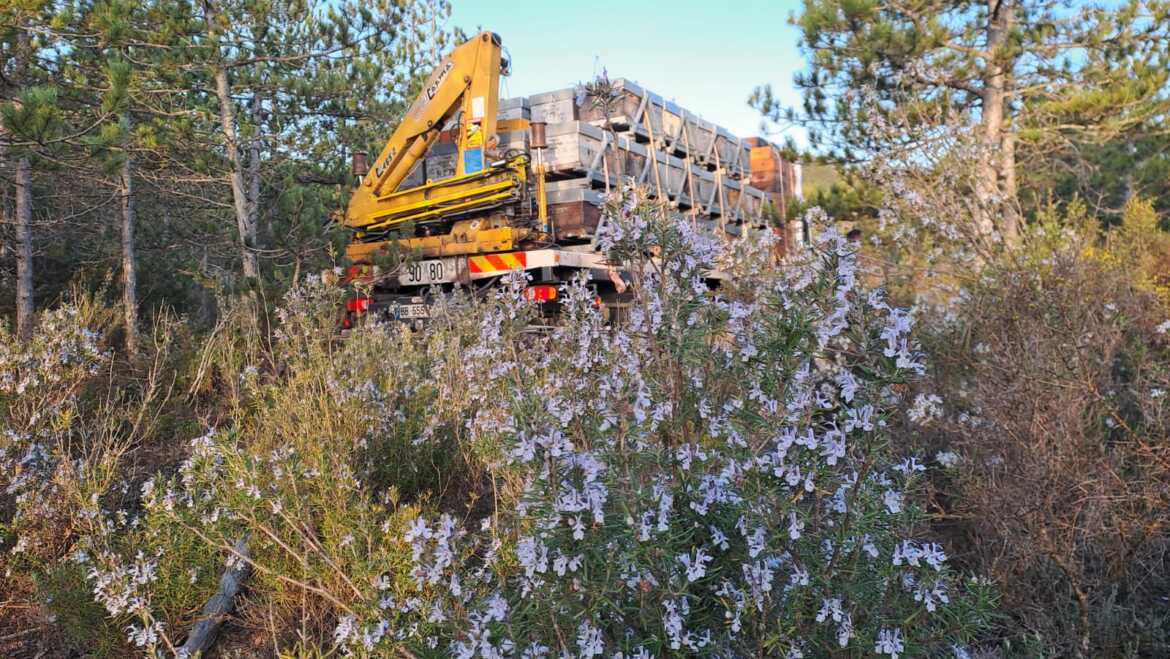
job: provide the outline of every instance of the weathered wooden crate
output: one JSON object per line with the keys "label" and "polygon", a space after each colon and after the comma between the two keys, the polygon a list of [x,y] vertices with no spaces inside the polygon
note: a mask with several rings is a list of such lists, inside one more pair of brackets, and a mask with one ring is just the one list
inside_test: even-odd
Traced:
{"label": "weathered wooden crate", "polygon": [[497,120],[514,120],[519,119],[532,120],[532,113],[528,97],[517,97],[500,100],[498,104]]}
{"label": "weathered wooden crate", "polygon": [[714,174],[702,167],[695,165],[691,167],[692,182],[691,187],[694,198],[693,203],[703,215],[711,215],[713,200],[717,197],[716,178]]}
{"label": "weathered wooden crate", "polygon": [[[640,183],[648,188],[656,197],[673,201],[679,201],[686,191],[688,162],[658,150],[653,150],[648,152],[649,164]],[[682,200],[689,204],[689,197]],[[649,158],[649,154],[653,154],[653,158]]]}
{"label": "weathered wooden crate", "polygon": [[730,179],[724,177],[722,186],[723,196],[720,214],[724,222],[738,223],[740,219],[741,202],[742,192],[742,185],[738,180]]}
{"label": "weathered wooden crate", "polygon": [[554,176],[588,176],[601,175],[619,166],[620,154],[617,149],[607,148],[608,140],[604,132],[594,126],[578,121],[570,121],[550,125],[546,129],[547,147],[544,152],[543,156],[547,171]]}
{"label": "weathered wooden crate", "polygon": [[726,174],[734,178],[743,178],[745,174],[750,176],[750,148],[739,138],[720,126],[715,133],[712,157],[708,160],[706,164],[722,169]]}
{"label": "weathered wooden crate", "polygon": [[580,119],[595,125],[604,126],[607,120],[615,130],[626,131],[637,125],[643,124],[644,120],[643,114],[649,101],[646,96],[645,90],[631,82],[620,79],[613,82],[614,95],[609,101],[590,95],[585,95],[581,98]]}
{"label": "weathered wooden crate", "polygon": [[437,142],[430,147],[424,158],[415,163],[397,189],[402,190],[423,185],[429,180],[439,180],[455,175],[455,147],[453,143],[445,142]]}
{"label": "weathered wooden crate", "polygon": [[528,97],[532,121],[542,121],[548,124],[557,124],[579,120],[575,89],[570,88],[537,94]]}
{"label": "weathered wooden crate", "polygon": [[661,142],[664,147],[671,148],[677,147],[679,151],[675,155],[684,156],[689,155],[686,151],[684,141],[684,129],[688,112],[673,102],[662,100],[660,106],[656,105],[656,113],[660,115],[660,121],[662,129]]}
{"label": "weathered wooden crate", "polygon": [[715,124],[702,120],[696,120],[693,124],[693,129],[691,133],[692,153],[694,160],[701,165],[705,165],[711,159],[714,152],[715,140],[718,128]]}
{"label": "weathered wooden crate", "polygon": [[694,163],[686,159],[681,159],[684,165],[682,171],[683,175],[682,190],[676,200],[680,208],[689,210],[700,204],[700,184],[697,176],[699,169]]}
{"label": "weathered wooden crate", "polygon": [[648,150],[629,135],[608,133],[593,125],[577,121],[549,125],[546,130],[547,148],[543,154],[546,170],[552,178],[587,177],[603,186],[607,180],[611,186],[618,185],[627,178],[638,178],[645,170]]}
{"label": "weathered wooden crate", "polygon": [[768,196],[762,191],[749,185],[744,185],[742,189],[740,222],[756,227],[763,227],[766,223],[764,216],[764,205],[770,202]]}
{"label": "weathered wooden crate", "polygon": [[705,164],[710,157],[714,144],[717,128],[715,124],[688,114],[684,119],[681,135],[673,141],[672,145],[678,155],[685,157],[698,164]]}
{"label": "weathered wooden crate", "polygon": [[646,170],[650,151],[645,145],[637,143],[631,136],[618,136],[617,144],[624,154],[624,169],[622,173],[621,181],[634,178]]}
{"label": "weathered wooden crate", "polygon": [[740,138],[738,147],[739,151],[739,157],[738,159],[740,176],[746,180],[750,180],[751,170],[751,151],[752,147],[744,140]]}
{"label": "weathered wooden crate", "polygon": [[548,183],[546,190],[550,218],[557,239],[585,239],[593,236],[599,223],[603,201],[602,194],[580,179]]}
{"label": "weathered wooden crate", "polygon": [[713,216],[720,218],[720,222],[726,222],[728,217],[733,214],[735,202],[738,198],[738,191],[735,187],[735,182],[718,173],[714,177],[716,183],[708,202],[709,213]]}

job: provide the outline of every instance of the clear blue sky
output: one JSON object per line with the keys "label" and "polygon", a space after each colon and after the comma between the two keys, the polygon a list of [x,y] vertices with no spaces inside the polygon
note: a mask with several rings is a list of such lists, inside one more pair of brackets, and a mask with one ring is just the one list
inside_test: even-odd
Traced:
{"label": "clear blue sky", "polygon": [[611,78],[626,77],[741,136],[760,135],[760,115],[746,104],[754,86],[770,83],[788,104],[796,104],[800,99],[792,84],[793,73],[804,66],[796,45],[798,33],[786,20],[800,6],[799,0],[742,0],[731,2],[692,0],[647,1],[643,0],[452,0],[451,27],[459,26],[470,34],[481,28],[498,32],[513,61],[513,74],[502,84],[502,96],[518,96],[564,88],[589,79],[606,67]]}

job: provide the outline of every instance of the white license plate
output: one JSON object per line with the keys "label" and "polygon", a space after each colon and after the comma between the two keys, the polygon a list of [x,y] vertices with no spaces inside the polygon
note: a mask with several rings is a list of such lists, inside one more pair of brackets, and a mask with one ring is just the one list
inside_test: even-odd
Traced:
{"label": "white license plate", "polygon": [[405,304],[395,306],[390,309],[392,316],[398,319],[413,319],[428,318],[429,314],[428,305],[424,304]]}
{"label": "white license plate", "polygon": [[447,280],[453,275],[454,259],[435,259],[415,262],[405,264],[399,278],[400,285],[424,285],[443,282]]}

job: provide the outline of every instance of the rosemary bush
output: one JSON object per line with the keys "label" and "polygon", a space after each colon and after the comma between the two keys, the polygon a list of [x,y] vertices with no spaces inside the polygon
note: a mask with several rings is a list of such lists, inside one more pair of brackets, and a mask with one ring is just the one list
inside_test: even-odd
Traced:
{"label": "rosemary bush", "polygon": [[[948,567],[945,549],[925,534],[920,482],[925,468],[886,422],[925,367],[908,313],[858,284],[853,245],[827,230],[804,262],[772,267],[765,242],[717,241],[629,190],[608,205],[601,247],[632,274],[622,321],[607,323],[586,279],[563,287],[560,323],[533,333],[538,308],[524,297],[525,278],[514,274],[485,300],[459,292],[441,299],[439,316],[422,332],[395,326],[360,326],[344,341],[331,335],[338,293],[314,281],[290,292],[282,305],[274,338],[231,378],[239,393],[230,416],[190,443],[183,463],[145,482],[132,512],[94,504],[92,531],[75,540],[96,597],[141,653],[175,654],[191,609],[176,610],[181,598],[157,596],[182,583],[210,595],[218,575],[205,567],[215,555],[252,567],[242,618],[280,652],[369,656],[776,656],[964,654],[994,605],[995,594],[982,581],[961,579]],[[714,270],[729,275],[714,289],[705,274]]]}

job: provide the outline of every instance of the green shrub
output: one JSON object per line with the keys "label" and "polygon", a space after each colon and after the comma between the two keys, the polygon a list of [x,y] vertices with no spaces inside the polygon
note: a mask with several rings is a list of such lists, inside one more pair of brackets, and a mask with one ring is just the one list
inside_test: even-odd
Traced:
{"label": "green shrub", "polygon": [[[144,489],[142,525],[163,530],[154,536],[108,527],[118,551],[97,558],[93,573],[107,603],[140,602],[139,608],[108,607],[147,653],[178,643],[181,597],[164,596],[187,563],[215,553],[253,568],[240,615],[274,647],[299,654],[540,655],[560,654],[821,656],[827,653],[958,654],[982,627],[996,596],[985,582],[959,579],[947,566],[944,548],[923,535],[922,464],[904,451],[886,425],[900,393],[924,369],[907,314],[858,286],[852,246],[829,231],[808,263],[769,273],[767,245],[713,242],[630,195],[613,203],[603,247],[633,273],[625,322],[607,326],[586,281],[564,287],[561,324],[540,333],[528,331],[539,310],[523,296],[524,278],[514,276],[485,301],[457,294],[442,301],[440,316],[421,333],[396,326],[358,326],[345,341],[333,337],[337,292],[313,282],[292,291],[281,305],[272,343],[249,353],[257,362],[240,365],[238,401],[230,421],[194,441],[178,472],[151,480]],[[715,267],[742,276],[711,292],[702,274]],[[241,537],[249,542],[246,558],[230,550]]]}
{"label": "green shrub", "polygon": [[88,569],[81,561],[92,555],[96,538],[112,527],[127,528],[138,524],[136,482],[141,471],[152,471],[167,452],[166,441],[156,442],[160,429],[182,418],[168,416],[174,377],[174,341],[181,333],[173,316],[159,315],[152,334],[143,337],[141,360],[131,363],[117,359],[111,348],[117,311],[104,304],[101,294],[77,290],[58,308],[41,312],[32,339],[24,343],[0,327],[0,517],[0,583],[8,600],[29,613],[18,625],[37,626],[57,632],[36,636],[36,642],[60,652],[81,649],[105,656],[124,653],[125,632],[101,616],[86,580]]}

